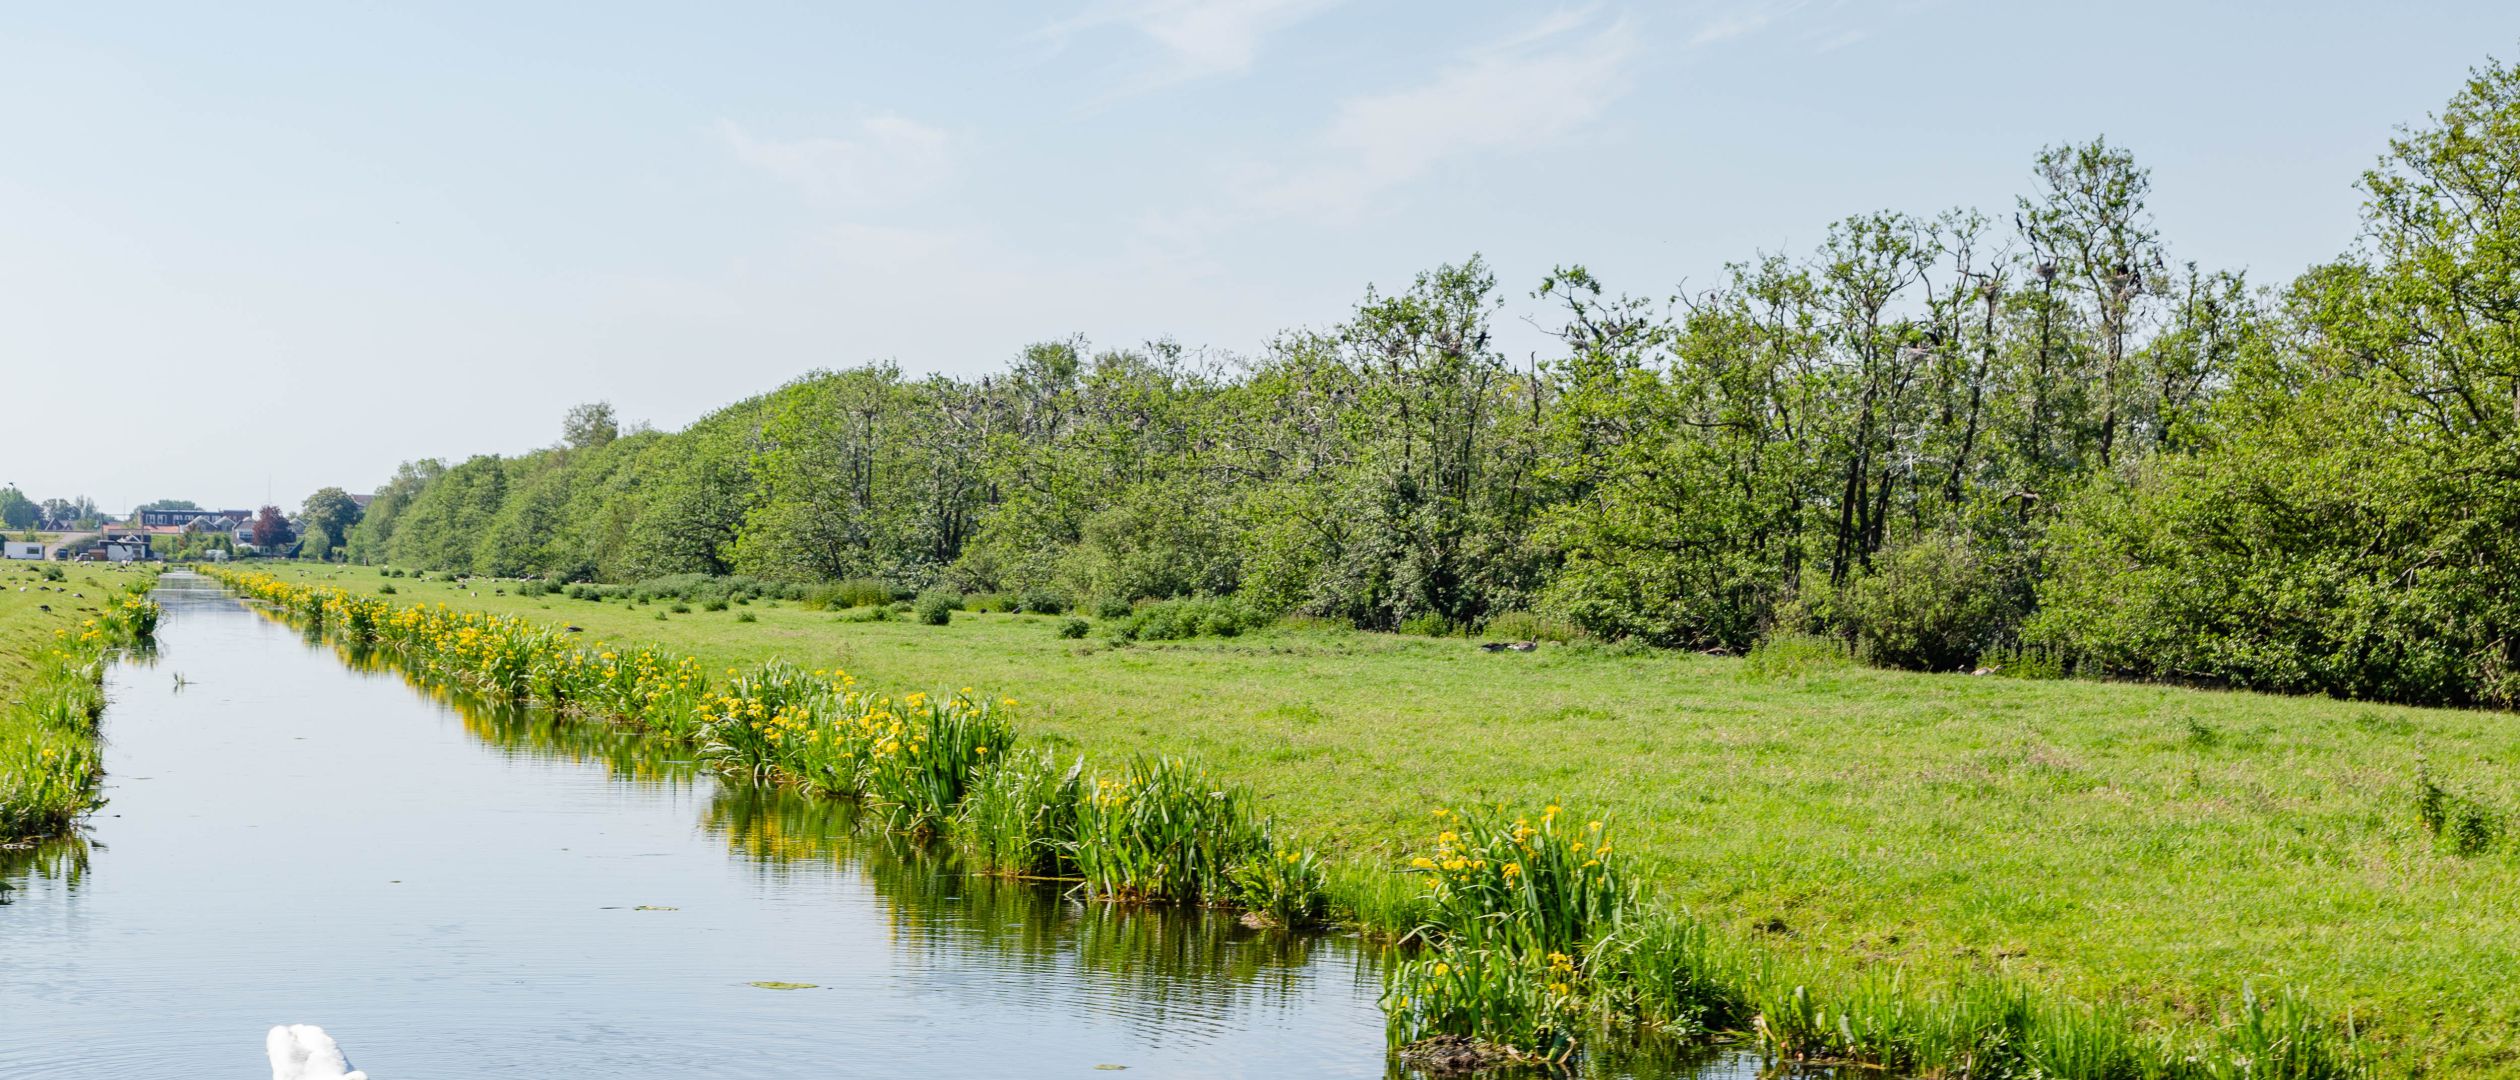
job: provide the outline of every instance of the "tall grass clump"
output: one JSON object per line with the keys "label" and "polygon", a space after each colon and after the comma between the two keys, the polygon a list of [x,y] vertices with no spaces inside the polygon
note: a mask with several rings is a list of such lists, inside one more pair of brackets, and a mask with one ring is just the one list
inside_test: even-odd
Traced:
{"label": "tall grass clump", "polygon": [[1077,810],[1083,791],[1083,761],[1064,768],[1044,753],[1005,753],[993,767],[980,771],[957,808],[949,835],[967,865],[982,873],[1014,877],[1058,877],[1072,873],[1071,850],[1076,842]]}
{"label": "tall grass clump", "polygon": [[1759,640],[1746,655],[1743,671],[1750,678],[1764,680],[1799,677],[1848,666],[1853,662],[1843,641],[1823,635],[1798,632],[1777,632]]}
{"label": "tall grass clump", "polygon": [[809,586],[798,599],[809,610],[841,610],[892,603],[896,596],[890,583],[874,578],[857,578]]}
{"label": "tall grass clump", "polygon": [[1223,901],[1232,897],[1232,871],[1251,859],[1269,856],[1272,847],[1265,828],[1250,811],[1248,795],[1223,785],[1180,758],[1136,758],[1115,774],[1094,776],[1079,802],[1072,858],[1089,894],[1119,900]]}
{"label": "tall grass clump", "polygon": [[[885,700],[869,718],[873,743],[866,753],[863,794],[883,809],[887,823],[897,832],[934,835],[945,827],[977,775],[1012,750],[1016,735],[1010,722],[992,703],[975,698],[967,691],[939,698],[913,693],[896,704]],[[1010,698],[1002,704],[1011,709],[1014,703]]]}
{"label": "tall grass clump", "polygon": [[1577,825],[1554,804],[1537,815],[1504,820],[1502,812],[1436,810],[1441,829],[1431,850],[1410,860],[1426,882],[1426,924],[1419,932],[1435,944],[1425,954],[1390,967],[1383,999],[1393,1039],[1405,1045],[1444,1035],[1480,1040],[1513,1055],[1561,1062],[1575,1051],[1597,943],[1613,933],[1633,902],[1600,820]]}
{"label": "tall grass clump", "polygon": [[1480,628],[1482,635],[1492,639],[1547,642],[1563,644],[1586,639],[1590,636],[1569,620],[1520,611],[1500,613],[1488,619]]}

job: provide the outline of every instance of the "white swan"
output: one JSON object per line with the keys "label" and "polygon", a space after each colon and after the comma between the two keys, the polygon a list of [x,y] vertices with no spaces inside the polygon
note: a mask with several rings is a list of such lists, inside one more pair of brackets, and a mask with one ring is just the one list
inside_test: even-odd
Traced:
{"label": "white swan", "polygon": [[298,1024],[275,1026],[267,1036],[266,1045],[275,1080],[367,1080],[366,1073],[352,1070],[338,1044],[318,1026]]}

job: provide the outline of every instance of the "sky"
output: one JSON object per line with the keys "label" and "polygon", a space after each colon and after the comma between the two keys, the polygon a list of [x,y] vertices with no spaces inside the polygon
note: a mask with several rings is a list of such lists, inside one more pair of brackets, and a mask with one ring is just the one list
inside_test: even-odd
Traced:
{"label": "sky", "polygon": [[1277,331],[1337,323],[1370,286],[1404,289],[1415,272],[1482,254],[1509,299],[1499,339],[1517,360],[1547,345],[1531,290],[1553,265],[1584,264],[1620,291],[1656,297],[1714,282],[1729,261],[1809,250],[1834,220],[1873,210],[2010,212],[2041,146],[2106,136],[2153,170],[2153,215],[2174,256],[2276,282],[2351,248],[2359,220],[2355,178],[2490,57],[2520,58],[2520,5],[2121,2],[1371,3],[1335,0],[1056,0],[1032,4],[17,4],[0,24],[0,479],[39,499],[87,494],[112,512],[155,498],[294,507],[322,485],[368,492],[407,459],[516,452],[556,442],[565,410],[590,399],[665,429],[813,370],[877,362],[968,377],[1000,369],[1027,343],[1081,334],[1103,348],[1168,338],[1220,358],[1255,355]]}

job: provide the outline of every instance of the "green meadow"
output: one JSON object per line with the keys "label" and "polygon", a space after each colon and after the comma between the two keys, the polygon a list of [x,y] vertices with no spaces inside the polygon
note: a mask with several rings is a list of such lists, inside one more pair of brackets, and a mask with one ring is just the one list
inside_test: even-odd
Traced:
{"label": "green meadow", "polygon": [[1063,617],[958,611],[942,626],[764,601],[711,610],[511,594],[503,583],[384,579],[375,568],[278,566],[291,578],[580,626],[594,639],[670,647],[718,668],[776,660],[845,670],[880,690],[975,689],[1020,700],[1019,727],[1033,746],[1106,760],[1153,753],[1188,755],[1255,794],[1280,826],[1346,860],[1397,867],[1432,844],[1436,809],[1553,804],[1605,821],[1656,892],[1743,943],[1841,977],[1894,974],[1916,987],[1993,974],[2084,1002],[2124,1005],[2145,1021],[2211,1024],[2247,991],[2297,989],[2360,1034],[2385,1074],[2505,1072],[2520,1066],[2520,1004],[2507,993],[2520,964],[2520,858],[2499,827],[2519,785],[2520,736],[2509,715],[2137,684],[1925,674],[1872,669],[1822,655],[1732,658],[1578,645],[1489,653],[1472,640],[1373,634],[1294,623],[1235,637],[1124,645],[1059,635]]}

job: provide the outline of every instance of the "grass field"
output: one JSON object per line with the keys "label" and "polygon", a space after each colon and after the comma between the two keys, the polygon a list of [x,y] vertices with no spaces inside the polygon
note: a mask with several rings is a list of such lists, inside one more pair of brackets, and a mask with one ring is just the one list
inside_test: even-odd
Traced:
{"label": "grass field", "polygon": [[[141,581],[140,572],[96,564],[0,561],[0,842],[58,831],[91,803],[96,764],[96,730],[80,713],[92,703],[94,668],[71,672],[42,660],[64,645],[57,632],[83,633],[86,621],[102,618],[127,589]],[[91,642],[82,652],[90,656],[103,645]]]}
{"label": "grass field", "polygon": [[[2081,1000],[2123,1002],[2156,1019],[2209,1023],[2247,987],[2298,987],[2361,1031],[2385,1073],[2520,1074],[2520,856],[2492,827],[2520,798],[2520,730],[2512,716],[2137,685],[1917,675],[1820,662],[1773,672],[1733,659],[1544,646],[1536,654],[1482,653],[1472,642],[1306,629],[1122,648],[1058,637],[1056,617],[959,613],[943,627],[757,604],[657,617],[664,607],[497,594],[493,586],[391,580],[400,601],[432,601],[575,624],[608,641],[663,644],[721,667],[773,659],[844,668],[878,689],[972,687],[1023,701],[1022,728],[1033,742],[1107,759],[1142,752],[1189,754],[1260,794],[1281,824],[1353,857],[1395,865],[1426,843],[1432,808],[1476,802],[1554,803],[1607,820],[1660,892],[1743,939],[1844,972],[1901,970],[1912,983],[1997,971]],[[2474,808],[2487,843],[2464,855],[2426,828],[2418,804],[2425,775]],[[280,574],[366,591],[390,583],[371,568],[279,566]]]}

